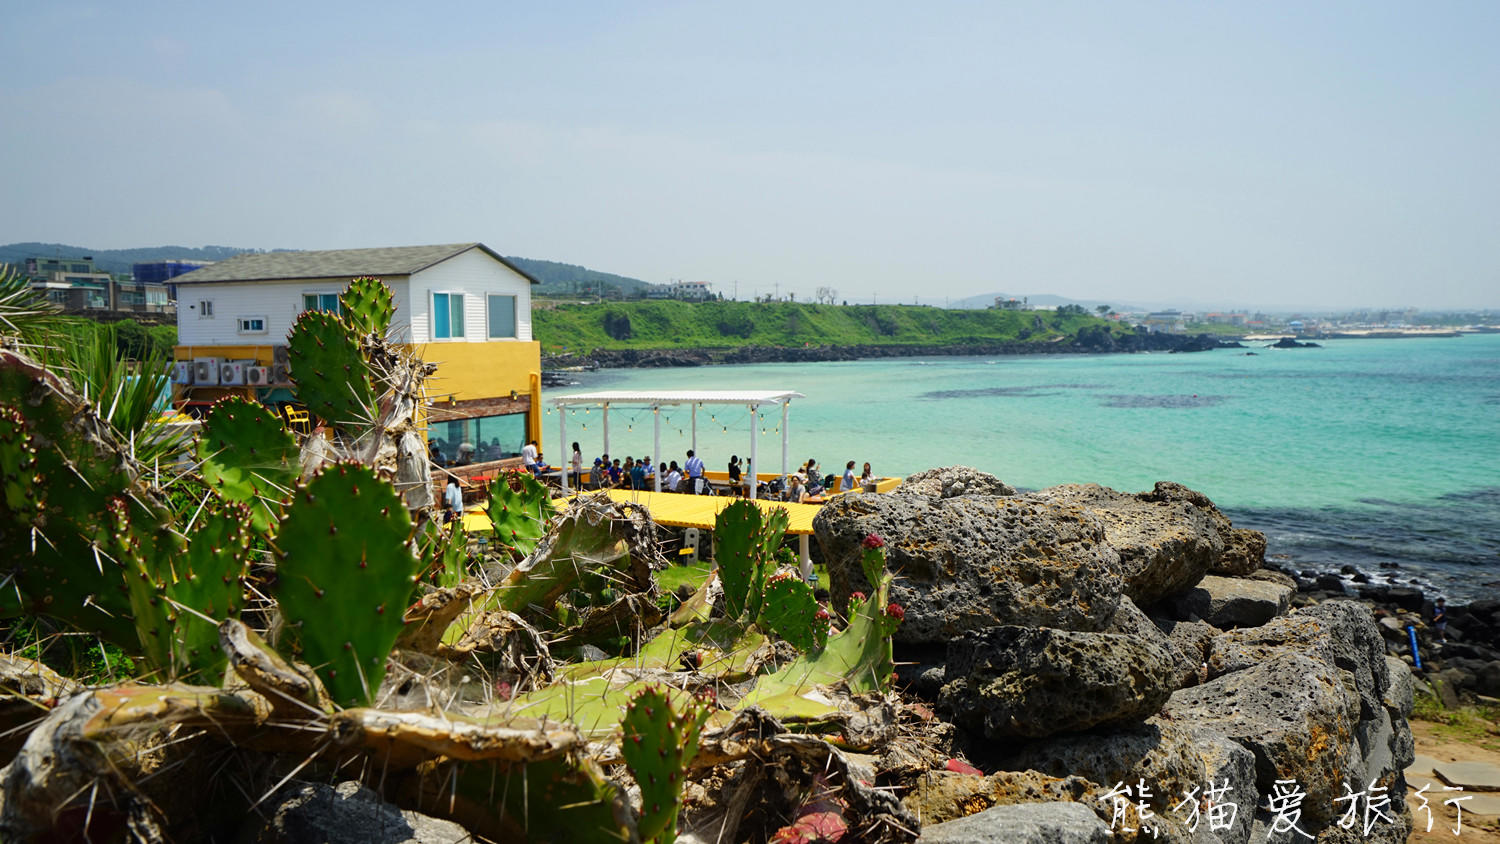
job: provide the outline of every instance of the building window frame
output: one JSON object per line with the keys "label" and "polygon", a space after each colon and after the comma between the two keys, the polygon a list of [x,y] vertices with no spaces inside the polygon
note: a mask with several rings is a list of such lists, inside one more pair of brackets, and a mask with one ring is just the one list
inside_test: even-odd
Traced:
{"label": "building window frame", "polygon": [[268,318],[264,315],[237,316],[237,333],[242,334],[249,334],[260,335],[268,333]]}
{"label": "building window frame", "polygon": [[339,299],[339,293],[322,290],[310,290],[302,292],[301,311],[323,311],[341,315],[341,305]]}
{"label": "building window frame", "polygon": [[[513,294],[501,294],[491,293],[486,295],[486,336],[488,340],[511,339],[517,339],[519,335],[518,314],[518,297]],[[496,300],[509,300],[509,333],[504,333],[503,320],[500,328],[501,333],[497,333],[495,314]]]}
{"label": "building window frame", "polygon": [[213,308],[213,299],[204,299],[198,301],[198,319],[214,319]]}
{"label": "building window frame", "polygon": [[[462,341],[466,339],[464,320],[465,314],[464,292],[455,290],[434,290],[429,294],[430,334],[433,341]],[[440,307],[444,313],[440,320]]]}

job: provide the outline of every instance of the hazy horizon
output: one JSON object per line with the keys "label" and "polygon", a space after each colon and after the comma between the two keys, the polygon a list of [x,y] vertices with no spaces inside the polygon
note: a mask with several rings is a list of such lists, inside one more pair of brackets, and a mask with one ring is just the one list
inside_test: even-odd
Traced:
{"label": "hazy horizon", "polygon": [[1500,60],[1491,43],[1500,7],[1479,3],[1180,4],[816,5],[732,6],[654,3],[621,6],[267,4],[239,8],[58,2],[6,10],[2,174],[13,198],[0,217],[0,240],[77,243],[99,249],[167,243],[325,249],[481,240],[503,254],[570,263],[650,281],[704,280],[739,296],[834,287],[840,300],[935,303],[997,292],[1043,292],[1080,300],[1331,310],[1370,308],[1482,309],[1500,307],[1500,260],[1495,249]]}

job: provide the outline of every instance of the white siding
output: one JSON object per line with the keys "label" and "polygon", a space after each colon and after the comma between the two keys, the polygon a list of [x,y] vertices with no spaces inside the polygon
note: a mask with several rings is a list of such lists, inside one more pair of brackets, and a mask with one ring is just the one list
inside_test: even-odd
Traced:
{"label": "white siding", "polygon": [[412,342],[432,342],[430,314],[432,292],[461,292],[464,296],[464,342],[487,342],[487,294],[516,295],[517,341],[531,341],[531,284],[526,278],[479,249],[475,248],[412,275],[408,290],[411,318]]}
{"label": "white siding", "polygon": [[[283,344],[303,305],[303,294],[338,294],[347,287],[348,281],[322,280],[205,283],[179,286],[178,345],[260,345]],[[399,339],[406,336],[410,311],[406,303],[408,282],[405,277],[384,280],[392,289],[397,308],[391,327]],[[268,330],[263,334],[239,334],[238,317],[266,317]],[[203,300],[213,301],[213,317],[205,319],[198,317],[197,305]]]}

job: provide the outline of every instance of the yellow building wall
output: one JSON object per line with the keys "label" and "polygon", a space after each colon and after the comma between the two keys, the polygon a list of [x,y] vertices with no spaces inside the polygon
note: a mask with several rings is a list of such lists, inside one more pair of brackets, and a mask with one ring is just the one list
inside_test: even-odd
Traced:
{"label": "yellow building wall", "polygon": [[232,360],[256,360],[256,365],[267,366],[273,365],[274,350],[272,345],[227,345],[205,346],[180,346],[174,346],[174,359],[178,361],[188,361],[198,358],[218,358]]}
{"label": "yellow building wall", "polygon": [[529,436],[541,443],[540,344],[535,341],[498,341],[477,343],[465,342],[419,344],[414,347],[416,354],[424,360],[439,365],[435,376],[427,381],[428,396],[435,402],[451,395],[459,401],[509,396],[511,391],[532,397],[527,423]]}

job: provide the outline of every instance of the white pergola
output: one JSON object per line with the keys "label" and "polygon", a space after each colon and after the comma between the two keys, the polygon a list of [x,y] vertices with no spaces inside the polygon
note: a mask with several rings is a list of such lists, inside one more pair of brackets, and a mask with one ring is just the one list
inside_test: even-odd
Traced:
{"label": "white pergola", "polygon": [[[566,409],[572,407],[599,407],[603,416],[603,451],[609,454],[609,412],[611,407],[634,408],[648,408],[653,411],[654,431],[653,453],[656,460],[661,458],[660,407],[689,405],[692,412],[692,449],[697,450],[697,409],[704,405],[743,405],[750,409],[752,417],[748,471],[751,481],[749,485],[751,499],[756,496],[756,474],[758,470],[756,417],[762,405],[779,405],[781,409],[781,475],[787,474],[789,445],[788,408],[791,399],[806,397],[796,391],[609,391],[580,394],[552,399],[552,403],[559,411],[561,444],[567,444]],[[568,492],[569,473],[565,465],[562,475],[562,490]],[[655,492],[661,492],[662,477],[658,471],[655,477]]]}

